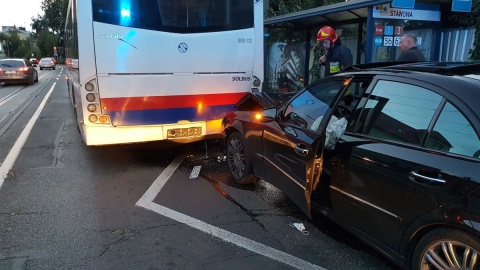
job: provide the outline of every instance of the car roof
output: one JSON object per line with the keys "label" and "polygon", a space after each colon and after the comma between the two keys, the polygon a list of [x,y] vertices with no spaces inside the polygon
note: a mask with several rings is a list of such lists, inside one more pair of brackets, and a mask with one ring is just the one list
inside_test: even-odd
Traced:
{"label": "car roof", "polygon": [[357,65],[348,67],[336,76],[365,74],[366,75],[380,75],[393,76],[399,78],[406,78],[426,82],[437,86],[456,96],[466,103],[480,117],[480,63],[472,62],[428,62],[406,63],[398,63],[394,64],[390,63],[376,63]]}
{"label": "car roof", "polygon": [[24,59],[20,58],[3,58],[5,59],[0,59],[0,61],[8,60],[11,61],[24,61]]}

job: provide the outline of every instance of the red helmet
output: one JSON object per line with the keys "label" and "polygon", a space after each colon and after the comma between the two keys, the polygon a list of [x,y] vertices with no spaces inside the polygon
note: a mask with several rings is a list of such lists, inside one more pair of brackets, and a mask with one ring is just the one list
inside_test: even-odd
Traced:
{"label": "red helmet", "polygon": [[333,44],[338,38],[338,36],[335,32],[333,28],[329,26],[324,26],[318,31],[317,36],[317,41],[321,41],[327,39]]}

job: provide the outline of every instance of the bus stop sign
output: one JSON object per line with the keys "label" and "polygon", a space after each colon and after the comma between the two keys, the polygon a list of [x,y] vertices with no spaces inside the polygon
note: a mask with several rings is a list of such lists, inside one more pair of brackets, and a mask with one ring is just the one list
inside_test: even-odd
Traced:
{"label": "bus stop sign", "polygon": [[471,12],[472,4],[472,0],[452,0],[452,11],[457,12]]}
{"label": "bus stop sign", "polygon": [[415,0],[393,0],[392,5],[392,7],[397,8],[414,8],[415,2]]}

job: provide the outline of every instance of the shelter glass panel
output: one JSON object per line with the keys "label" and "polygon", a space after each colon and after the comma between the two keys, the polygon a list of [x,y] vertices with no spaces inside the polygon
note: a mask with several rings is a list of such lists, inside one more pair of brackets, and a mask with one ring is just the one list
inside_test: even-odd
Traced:
{"label": "shelter glass panel", "polygon": [[427,21],[405,20],[381,19],[375,19],[374,40],[373,54],[372,62],[392,62],[397,60],[400,54],[400,40],[403,35],[411,32],[417,36],[417,46],[424,56],[426,61],[433,60],[433,49],[435,46],[435,28],[438,23]]}
{"label": "shelter glass panel", "polygon": [[306,31],[295,31],[291,29],[281,28],[268,29],[268,34],[265,40],[265,56],[266,58],[264,91],[269,92],[292,92],[300,90],[304,87],[305,75],[306,48],[305,35]]}

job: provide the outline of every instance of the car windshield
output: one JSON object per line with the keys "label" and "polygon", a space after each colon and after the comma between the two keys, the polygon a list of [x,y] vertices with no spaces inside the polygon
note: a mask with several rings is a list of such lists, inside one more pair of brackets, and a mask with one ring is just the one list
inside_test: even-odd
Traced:
{"label": "car windshield", "polygon": [[0,66],[9,67],[19,67],[24,66],[24,63],[22,61],[16,60],[0,60]]}

